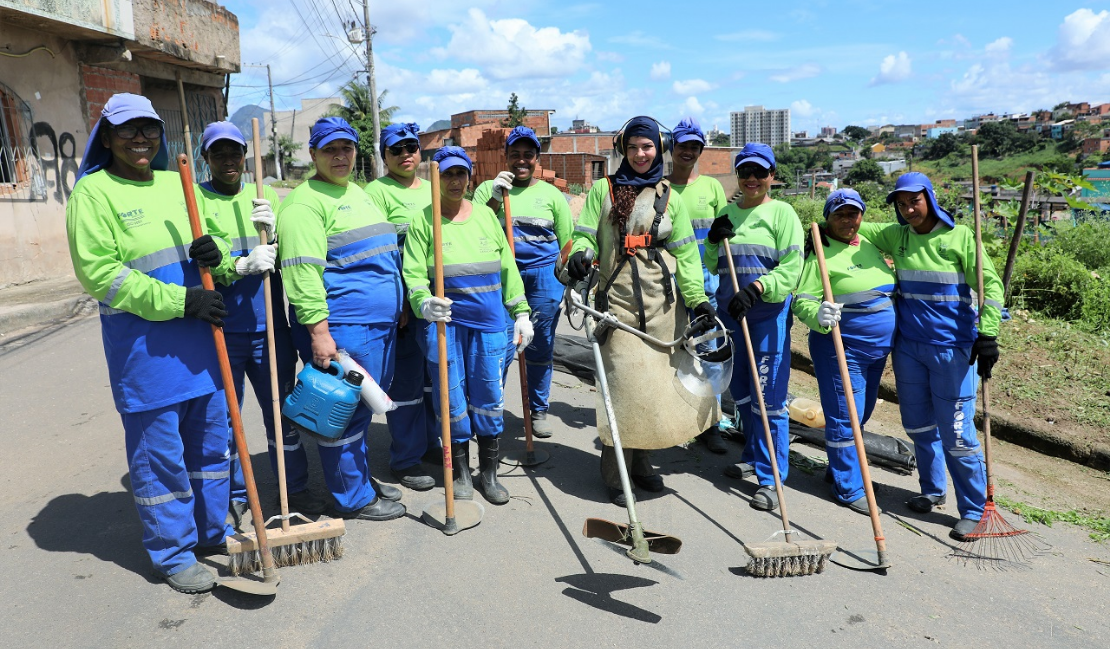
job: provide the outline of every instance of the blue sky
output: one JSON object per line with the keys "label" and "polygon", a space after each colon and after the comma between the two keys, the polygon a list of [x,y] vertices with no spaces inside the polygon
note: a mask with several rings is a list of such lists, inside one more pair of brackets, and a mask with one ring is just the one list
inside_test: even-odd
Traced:
{"label": "blue sky", "polygon": [[[694,114],[707,129],[715,124],[728,131],[728,113],[753,104],[792,109],[792,129],[814,131],[825,125],[920,123],[981,113],[1027,111],[1070,100],[1110,101],[1110,2],[1056,3],[1021,1],[1006,4],[967,2],[896,3],[861,0],[750,3],[737,0],[605,2],[596,3],[478,0],[462,3],[439,0],[370,1],[371,22],[379,29],[374,41],[378,90],[388,89],[387,102],[400,107],[397,119],[426,125],[467,109],[504,107],[513,91],[527,108],[554,109],[553,124],[565,129],[575,117],[612,130],[634,115],[649,114],[669,125]],[[363,67],[362,48],[348,45],[342,24],[362,17],[360,0],[229,0],[225,6],[239,17],[242,62],[271,64],[278,109],[297,108],[301,98],[328,97]],[[267,105],[265,70],[244,66],[242,74],[232,76],[231,110],[252,103]]]}

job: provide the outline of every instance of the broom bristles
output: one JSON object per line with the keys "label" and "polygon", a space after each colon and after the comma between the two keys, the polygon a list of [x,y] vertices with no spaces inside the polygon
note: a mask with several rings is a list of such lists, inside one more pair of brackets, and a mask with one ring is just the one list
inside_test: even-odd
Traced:
{"label": "broom bristles", "polygon": [[[331,561],[342,557],[344,549],[341,536],[327,539],[319,539],[279,546],[270,550],[276,568],[286,567]],[[255,549],[247,551],[229,554],[228,569],[231,575],[236,576],[262,571],[261,553]]]}
{"label": "broom bristles", "polygon": [[978,569],[992,568],[1002,570],[1013,568],[1025,568],[1034,558],[1047,552],[1051,547],[1039,536],[1027,530],[1015,527],[1007,522],[992,500],[988,500],[981,519],[965,541],[961,542],[953,555],[962,563],[974,563]]}
{"label": "broom bristles", "polygon": [[746,570],[749,574],[756,577],[773,577],[804,576],[823,572],[827,565],[829,556],[837,549],[837,543],[830,541],[803,541],[790,543],[782,542],[772,542],[760,544],[747,545],[743,546],[750,557]]}

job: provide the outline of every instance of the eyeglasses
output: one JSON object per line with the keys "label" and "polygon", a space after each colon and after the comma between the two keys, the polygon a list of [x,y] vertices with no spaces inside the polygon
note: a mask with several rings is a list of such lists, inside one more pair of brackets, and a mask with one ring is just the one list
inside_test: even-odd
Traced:
{"label": "eyeglasses", "polygon": [[111,128],[119,138],[126,140],[134,139],[140,131],[145,138],[153,140],[160,138],[163,133],[164,129],[162,124],[156,122],[154,123],[149,123],[141,127],[130,125],[111,126]]}
{"label": "eyeglasses", "polygon": [[405,152],[411,154],[413,154],[420,150],[419,144],[410,142],[411,143],[393,145],[388,147],[389,152],[394,156],[398,156]]}
{"label": "eyeglasses", "polygon": [[736,169],[736,174],[739,180],[744,180],[753,176],[757,179],[762,180],[768,178],[771,173],[770,169],[761,167],[757,165],[742,165]]}

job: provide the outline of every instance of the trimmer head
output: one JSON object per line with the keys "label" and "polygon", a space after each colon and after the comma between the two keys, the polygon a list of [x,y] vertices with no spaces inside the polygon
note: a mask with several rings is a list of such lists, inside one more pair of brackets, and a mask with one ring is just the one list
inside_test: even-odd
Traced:
{"label": "trimmer head", "polygon": [[[629,525],[596,518],[586,518],[583,530],[583,535],[588,538],[595,538],[631,548],[634,547],[632,531]],[[676,554],[681,550],[682,540],[676,537],[644,530],[644,537],[649,552],[660,554]]]}

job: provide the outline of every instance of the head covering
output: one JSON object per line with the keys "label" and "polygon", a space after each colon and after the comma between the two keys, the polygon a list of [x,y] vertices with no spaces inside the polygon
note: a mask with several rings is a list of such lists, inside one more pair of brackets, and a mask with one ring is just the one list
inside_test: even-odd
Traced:
{"label": "head covering", "polygon": [[736,155],[734,163],[734,168],[738,168],[741,164],[750,163],[756,164],[766,169],[770,169],[776,167],[775,157],[772,148],[766,144],[757,142],[745,144],[741,151]]}
{"label": "head covering", "polygon": [[[149,99],[143,96],[127,93],[118,93],[109,98],[102,110],[101,117],[90,133],[82,161],[76,175],[75,182],[84,176],[109,167],[112,162],[111,150],[101,144],[100,129],[106,122],[115,127],[133,119],[146,118],[157,120],[164,125],[163,121],[155,111]],[[163,131],[159,149],[150,165],[152,170],[167,170],[169,166],[168,142]]]}
{"label": "head covering", "polygon": [[440,173],[456,166],[463,166],[467,169],[468,173],[472,173],[473,169],[471,160],[463,148],[456,146],[446,146],[437,150],[433,157],[433,161],[439,163]]}
{"label": "head covering", "polygon": [[705,135],[695,117],[685,117],[680,122],[673,130],[674,142],[676,144],[692,140],[700,142],[703,146],[707,144]]}
{"label": "head covering", "polygon": [[623,129],[623,134],[619,139],[626,144],[633,137],[645,137],[651,140],[655,145],[657,153],[648,170],[642,174],[636,173],[625,155],[626,151],[622,150],[618,152],[624,158],[613,177],[616,184],[635,187],[654,186],[662,180],[664,173],[664,153],[661,140],[660,126],[658,122],[651,117],[639,116],[628,121]]}
{"label": "head covering", "polygon": [[311,148],[318,149],[337,139],[346,139],[359,143],[359,134],[347,121],[340,117],[325,117],[316,121],[311,130],[309,144]]}
{"label": "head covering", "polygon": [[517,126],[511,131],[507,137],[505,147],[506,151],[513,144],[521,140],[528,140],[538,151],[542,148],[540,142],[535,133],[532,129],[524,126]]}
{"label": "head covering", "polygon": [[208,150],[214,142],[221,140],[229,140],[245,147],[246,143],[244,136],[238,127],[230,122],[223,121],[210,123],[205,129],[202,135],[201,148],[202,152]]}
{"label": "head covering", "polygon": [[845,188],[832,191],[827,198],[823,211],[823,215],[826,219],[835,211],[841,207],[847,205],[853,206],[857,208],[864,214],[866,210],[866,206],[864,201],[860,195],[856,190],[849,188]]}
{"label": "head covering", "polygon": [[416,140],[419,145],[419,135],[420,127],[415,123],[399,123],[388,125],[381,130],[380,147],[380,151],[383,156],[387,148],[405,140]]}
{"label": "head covering", "polygon": [[[910,172],[900,176],[896,182],[895,188],[887,195],[886,202],[890,204],[894,203],[895,195],[900,192],[923,192],[931,210],[938,218],[942,222],[951,227],[956,227],[953,217],[939,206],[931,181],[925,174],[918,172]],[[896,209],[897,219],[899,223],[903,225],[907,223]]]}

